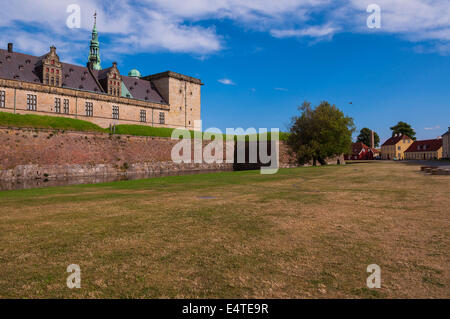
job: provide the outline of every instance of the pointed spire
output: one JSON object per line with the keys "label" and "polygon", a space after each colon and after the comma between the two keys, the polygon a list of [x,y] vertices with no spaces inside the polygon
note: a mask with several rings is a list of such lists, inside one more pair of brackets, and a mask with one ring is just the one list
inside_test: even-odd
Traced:
{"label": "pointed spire", "polygon": [[97,13],[95,10],[94,17],[94,21],[93,32],[97,32],[96,24],[97,18]]}
{"label": "pointed spire", "polygon": [[100,70],[102,69],[101,64],[100,53],[100,49],[98,37],[98,34],[96,26],[97,14],[95,10],[94,17],[94,24],[92,32],[92,36],[90,44],[90,53],[89,57],[88,62],[94,70]]}

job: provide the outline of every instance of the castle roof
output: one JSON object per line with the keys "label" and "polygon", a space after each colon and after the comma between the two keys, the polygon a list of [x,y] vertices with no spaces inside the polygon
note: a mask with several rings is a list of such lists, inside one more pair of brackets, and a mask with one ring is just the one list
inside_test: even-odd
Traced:
{"label": "castle roof", "polygon": [[[35,83],[43,83],[41,72],[39,69],[46,54],[41,57],[0,49],[0,78]],[[62,87],[99,93],[104,91],[99,82],[106,75],[110,68],[102,70],[91,70],[87,67],[61,62],[62,66]],[[131,94],[130,98],[161,104],[167,104],[167,103],[153,84],[150,79],[146,80],[138,78],[133,78],[122,75],[122,82]]]}

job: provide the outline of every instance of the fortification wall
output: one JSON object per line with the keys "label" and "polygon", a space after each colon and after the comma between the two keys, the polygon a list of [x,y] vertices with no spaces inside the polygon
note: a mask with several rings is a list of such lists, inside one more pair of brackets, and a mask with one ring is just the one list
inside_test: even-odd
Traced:
{"label": "fortification wall", "polygon": [[[62,131],[22,128],[0,128],[0,180],[21,180],[46,178],[51,179],[72,177],[138,174],[152,174],[196,170],[232,170],[232,164],[183,163],[179,164],[172,162],[171,157],[172,148],[178,141],[167,138],[120,135],[113,135],[101,133]],[[226,156],[226,144],[222,153]],[[209,143],[205,141],[205,145]]]}
{"label": "fortification wall", "polygon": [[[0,181],[20,181],[45,179],[52,180],[66,179],[72,177],[100,177],[111,176],[152,175],[192,171],[223,170],[233,170],[233,163],[226,163],[227,154],[231,154],[229,158],[234,159],[234,145],[223,144],[223,163],[194,163],[194,143],[192,143],[191,154],[192,163],[173,163],[171,156],[172,149],[179,141],[168,138],[105,134],[105,133],[67,131],[25,128],[10,128],[0,127]],[[279,142],[279,168],[288,168],[298,166],[286,143]],[[345,163],[343,156],[326,160],[328,164]],[[203,149],[211,142],[203,141]]]}

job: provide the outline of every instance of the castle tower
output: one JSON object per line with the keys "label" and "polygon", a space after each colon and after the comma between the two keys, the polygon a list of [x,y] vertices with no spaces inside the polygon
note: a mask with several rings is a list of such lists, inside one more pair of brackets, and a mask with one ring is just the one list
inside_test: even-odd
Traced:
{"label": "castle tower", "polygon": [[94,17],[94,26],[92,32],[92,38],[90,42],[90,54],[88,60],[88,64],[90,64],[94,70],[102,70],[101,64],[100,53],[98,34],[96,27],[96,19],[97,15],[95,12]]}

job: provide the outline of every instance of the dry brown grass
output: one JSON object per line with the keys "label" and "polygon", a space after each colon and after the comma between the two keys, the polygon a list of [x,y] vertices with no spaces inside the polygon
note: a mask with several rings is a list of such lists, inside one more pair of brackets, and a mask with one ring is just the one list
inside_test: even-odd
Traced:
{"label": "dry brown grass", "polygon": [[[418,166],[387,162],[375,162],[368,164],[283,170],[275,176],[263,176],[256,172],[238,172],[166,178],[96,185],[0,193],[0,297],[51,298],[251,298],[255,297],[268,298],[449,298],[449,238],[450,176],[426,176],[418,170]],[[82,273],[82,289],[71,290],[66,287],[66,267],[70,264],[80,264]],[[380,265],[382,270],[382,289],[366,288],[366,266],[373,263]],[[216,199],[201,199],[200,196],[212,196]]]}

